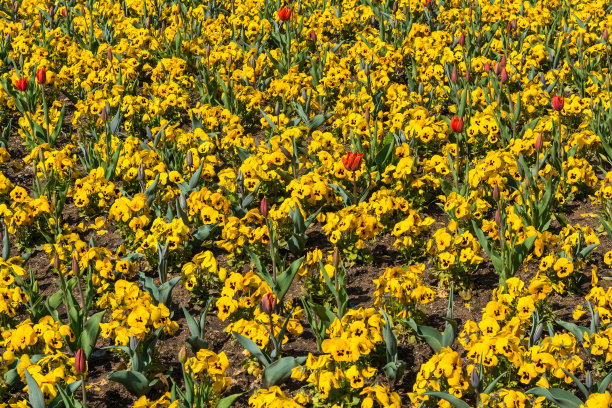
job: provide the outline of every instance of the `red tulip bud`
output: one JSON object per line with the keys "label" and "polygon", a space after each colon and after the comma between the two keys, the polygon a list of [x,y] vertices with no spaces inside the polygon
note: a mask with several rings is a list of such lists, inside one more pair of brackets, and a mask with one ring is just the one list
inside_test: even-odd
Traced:
{"label": "red tulip bud", "polygon": [[490,69],[490,65],[489,62],[486,62],[484,65],[484,72],[489,73]]}
{"label": "red tulip bud", "polygon": [[504,66],[501,70],[500,76],[502,84],[503,83],[507,83],[509,79],[509,77],[507,71],[505,67]]}
{"label": "red tulip bud", "polygon": [[78,374],[84,374],[86,371],[86,365],[87,363],[85,355],[83,348],[79,348],[76,354],[75,359],[75,372]]}
{"label": "red tulip bud", "polygon": [[464,33],[460,33],[462,34],[460,35],[458,43],[462,46],[464,46],[465,42],[465,37]]}
{"label": "red tulip bud", "polygon": [[317,40],[317,37],[315,31],[313,30],[311,30],[310,35],[310,39],[314,42],[318,41]]}
{"label": "red tulip bud", "polygon": [[80,268],[76,257],[73,256],[72,261],[72,271],[75,276],[78,276],[80,272]]}
{"label": "red tulip bud", "polygon": [[260,205],[260,214],[265,217],[267,217],[269,210],[268,204],[266,198],[264,198],[266,197],[262,198]]}
{"label": "red tulip bud", "polygon": [[263,312],[269,315],[271,315],[274,311],[276,307],[277,301],[277,297],[272,293],[267,293],[267,294],[263,296],[261,305],[262,307]]}
{"label": "red tulip bud", "polygon": [[505,67],[507,62],[507,60],[506,55],[503,55],[500,62],[501,67]]}
{"label": "red tulip bud", "polygon": [[455,84],[457,83],[458,77],[456,66],[454,66],[451,74],[451,78],[450,79],[453,84]]}
{"label": "red tulip bud", "polygon": [[499,209],[497,209],[495,213],[494,218],[495,222],[498,226],[501,225],[501,214]]}
{"label": "red tulip bud", "polygon": [[46,83],[46,68],[44,67],[37,69],[36,76],[37,81],[39,84],[43,84]]}
{"label": "red tulip bud", "polygon": [[186,348],[184,344],[180,350],[179,349],[178,355],[178,359],[181,364],[183,364],[186,362],[187,358],[186,354],[187,354]]}
{"label": "red tulip bud", "polygon": [[608,36],[609,36],[607,28],[604,28],[603,35],[602,33],[603,41],[606,42],[608,41]]}
{"label": "red tulip bud", "polygon": [[494,201],[498,201],[500,196],[499,188],[497,184],[495,184],[493,191],[493,197]]}
{"label": "red tulip bud", "polygon": [[537,139],[536,137],[535,146],[534,145],[535,149],[538,152],[540,152],[543,146],[543,144],[542,133],[539,133]]}

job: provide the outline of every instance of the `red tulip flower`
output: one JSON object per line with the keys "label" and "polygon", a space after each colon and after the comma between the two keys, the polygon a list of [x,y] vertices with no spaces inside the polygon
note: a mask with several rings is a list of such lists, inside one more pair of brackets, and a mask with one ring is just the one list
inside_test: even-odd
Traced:
{"label": "red tulip flower", "polygon": [[19,90],[23,92],[24,92],[27,90],[28,86],[28,80],[25,78],[21,78],[16,81],[15,82],[15,87]]}
{"label": "red tulip flower", "polygon": [[260,205],[260,214],[265,217],[267,217],[269,209],[269,207],[266,198],[264,198],[266,197],[262,198]]}
{"label": "red tulip flower", "polygon": [[44,68],[41,68],[37,69],[36,74],[36,78],[38,83],[41,84],[45,84],[46,80],[46,68],[42,67]]}
{"label": "red tulip flower", "polygon": [[459,118],[458,116],[454,116],[451,120],[451,128],[453,132],[458,133],[462,132],[464,128],[464,123],[463,118]]}
{"label": "red tulip flower", "polygon": [[564,97],[562,96],[558,96],[554,95],[551,101],[552,106],[556,111],[560,111],[563,109],[564,103]]}
{"label": "red tulip flower", "polygon": [[281,21],[286,21],[290,20],[292,11],[292,9],[287,7],[283,7],[278,10],[278,16]]}
{"label": "red tulip flower", "polygon": [[354,172],[359,169],[364,153],[347,153],[347,155],[342,158],[342,161],[346,170]]}

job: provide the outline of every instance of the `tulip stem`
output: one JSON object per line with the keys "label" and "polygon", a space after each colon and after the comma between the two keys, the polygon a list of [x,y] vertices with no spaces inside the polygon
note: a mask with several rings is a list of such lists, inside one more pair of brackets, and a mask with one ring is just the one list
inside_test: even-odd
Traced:
{"label": "tulip stem", "polygon": [[82,397],[83,407],[87,408],[87,399],[86,392],[85,379],[85,375],[83,374],[81,374],[81,378],[82,382],[81,386],[82,392]]}
{"label": "tulip stem", "polygon": [[353,185],[353,189],[354,205],[356,206],[358,205],[357,188],[357,178],[356,171],[353,171],[353,181],[352,179]]}

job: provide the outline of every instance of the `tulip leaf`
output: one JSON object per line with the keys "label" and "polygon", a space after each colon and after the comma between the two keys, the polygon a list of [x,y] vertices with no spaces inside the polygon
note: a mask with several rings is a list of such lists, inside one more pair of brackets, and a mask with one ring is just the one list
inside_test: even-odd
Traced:
{"label": "tulip leaf", "polygon": [[560,389],[556,388],[548,389],[541,387],[537,387],[531,389],[526,392],[526,394],[532,394],[538,396],[542,396],[552,403],[559,406],[561,408],[579,408],[583,403],[580,399],[573,394],[567,391]]}
{"label": "tulip leaf", "polygon": [[252,354],[263,364],[267,367],[271,364],[271,358],[264,352],[250,339],[234,331],[232,333],[234,336],[243,347]]}
{"label": "tulip leaf", "polygon": [[276,385],[282,384],[291,377],[292,370],[302,364],[306,361],[306,357],[283,357],[267,366],[264,370],[262,376],[262,385],[267,388]]}
{"label": "tulip leaf", "polygon": [[80,345],[83,349],[85,355],[88,359],[94,349],[101,329],[100,324],[107,310],[103,310],[91,316],[86,322],[84,326],[84,330],[80,336]]}
{"label": "tulip leaf", "polygon": [[147,394],[150,389],[150,384],[148,380],[145,375],[139,372],[135,371],[118,371],[110,374],[108,377],[109,380],[117,382],[121,384],[130,392],[135,395],[140,396]]}
{"label": "tulip leaf", "polygon": [[25,374],[28,387],[28,398],[32,407],[33,408],[46,408],[46,406],[43,394],[38,384],[28,371],[29,370],[25,369]]}
{"label": "tulip leaf", "polygon": [[218,408],[229,408],[239,397],[243,395],[243,393],[236,393],[238,394],[233,394],[218,401],[215,407]]}
{"label": "tulip leaf", "polygon": [[462,400],[450,394],[436,391],[429,391],[422,394],[424,395],[437,397],[447,401],[457,408],[470,408],[470,405],[465,402]]}

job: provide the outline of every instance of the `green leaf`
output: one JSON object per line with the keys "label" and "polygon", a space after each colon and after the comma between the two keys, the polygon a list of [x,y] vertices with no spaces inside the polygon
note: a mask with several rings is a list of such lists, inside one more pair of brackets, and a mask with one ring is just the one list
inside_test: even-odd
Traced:
{"label": "green leaf", "polygon": [[29,370],[25,369],[25,374],[28,387],[28,397],[32,408],[46,408],[46,406],[43,394],[38,384],[28,371]]}
{"label": "green leaf", "polygon": [[274,294],[278,297],[278,303],[282,302],[294,279],[302,263],[303,263],[304,257],[301,257],[293,262],[289,267],[279,275],[277,275],[276,283],[278,287],[278,292]]}
{"label": "green leaf", "polygon": [[142,373],[135,371],[119,371],[111,373],[108,377],[109,380],[117,382],[121,384],[130,392],[135,395],[140,396],[147,394],[150,389],[149,381]]}
{"label": "green leaf", "polygon": [[555,388],[551,389],[548,389],[540,387],[536,387],[529,390],[525,393],[545,397],[549,401],[557,405],[561,408],[579,408],[583,403],[580,399],[573,394],[567,391],[560,389]]}
{"label": "green leaf", "polygon": [[611,371],[602,379],[596,384],[598,393],[604,393],[612,380],[612,371]]}
{"label": "green leaf", "polygon": [[218,401],[216,405],[216,408],[228,408],[244,393],[237,393],[239,394],[234,394],[224,398]]}
{"label": "green leaf", "polygon": [[107,310],[103,310],[91,316],[86,322],[84,326],[84,330],[80,336],[80,344],[84,352],[86,357],[89,358],[94,349],[101,329],[100,324]]}
{"label": "green leaf", "polygon": [[306,357],[283,357],[267,366],[264,370],[262,376],[262,385],[267,388],[276,385],[282,384],[291,377],[291,373],[294,368],[302,364],[306,361]]}
{"label": "green leaf", "polygon": [[238,341],[243,347],[257,358],[263,364],[267,367],[267,366],[271,364],[271,360],[269,356],[265,353],[250,339],[234,331],[232,333]]}
{"label": "green leaf", "polygon": [[490,394],[493,390],[495,386],[499,381],[504,376],[507,374],[507,371],[498,376],[497,378],[490,383],[484,391],[484,394]]}
{"label": "green leaf", "polygon": [[192,336],[198,336],[199,338],[200,332],[200,328],[199,324],[190,314],[185,307],[182,304],[180,305],[182,309],[188,325],[188,327]]}
{"label": "green leaf", "polygon": [[470,408],[470,405],[465,402],[462,400],[450,394],[436,391],[429,391],[424,393],[424,395],[437,397],[445,400],[449,402],[454,406],[457,408]]}
{"label": "green leaf", "polygon": [[434,328],[427,326],[423,326],[419,325],[411,318],[406,320],[405,320],[408,324],[415,332],[418,337],[423,338],[432,349],[437,353],[441,351],[442,347],[443,337],[441,333]]}
{"label": "green leaf", "polygon": [[585,327],[579,326],[573,323],[562,321],[557,321],[557,325],[558,324],[570,332],[581,342],[583,342],[584,337],[584,333],[588,333],[588,329]]}
{"label": "green leaf", "polygon": [[578,388],[587,399],[588,399],[590,393],[589,392],[584,384],[574,375],[570,372],[562,368],[563,372],[571,378],[574,382]]}

